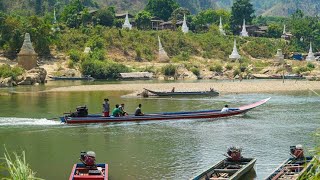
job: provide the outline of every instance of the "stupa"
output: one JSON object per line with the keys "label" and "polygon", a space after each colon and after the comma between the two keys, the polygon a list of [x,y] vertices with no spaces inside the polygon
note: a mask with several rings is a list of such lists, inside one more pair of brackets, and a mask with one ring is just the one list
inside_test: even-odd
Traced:
{"label": "stupa", "polygon": [[31,42],[30,34],[26,32],[23,44],[19,53],[18,54],[18,65],[27,70],[29,70],[35,67],[37,67],[37,54],[34,49]]}
{"label": "stupa", "polygon": [[281,49],[279,49],[278,48],[277,53],[275,56],[275,60],[281,62],[284,60],[284,56]]}
{"label": "stupa", "polygon": [[170,59],[169,58],[162,45],[160,39],[159,35],[158,37],[159,49],[159,54],[158,58],[160,62],[169,62]]}
{"label": "stupa", "polygon": [[187,25],[186,20],[185,14],[184,13],[184,18],[182,26],[182,32],[184,33],[188,33],[189,29]]}
{"label": "stupa", "polygon": [[89,47],[85,47],[85,48],[83,52],[83,53],[88,54],[91,52],[91,48]]}
{"label": "stupa", "polygon": [[310,46],[308,56],[306,57],[306,61],[314,61],[315,59],[314,53],[312,51],[312,45],[310,41]]}
{"label": "stupa", "polygon": [[128,14],[128,12],[126,15],[124,24],[122,26],[123,29],[127,28],[131,30],[132,28],[132,26],[129,21]]}
{"label": "stupa", "polygon": [[236,39],[234,39],[234,44],[232,54],[230,55],[229,56],[230,59],[236,59],[234,60],[239,59],[241,58],[241,57],[238,52],[237,50],[236,43]]}
{"label": "stupa", "polygon": [[248,37],[249,36],[247,31],[246,30],[245,20],[244,18],[243,23],[242,30],[240,34],[240,36],[244,37]]}
{"label": "stupa", "polygon": [[221,16],[220,17],[219,30],[221,35],[226,35],[226,34],[223,28]]}
{"label": "stupa", "polygon": [[54,9],[54,13],[53,16],[54,14],[53,21],[53,27],[50,29],[55,32],[56,31],[60,31],[60,29],[57,24],[57,21],[55,7]]}

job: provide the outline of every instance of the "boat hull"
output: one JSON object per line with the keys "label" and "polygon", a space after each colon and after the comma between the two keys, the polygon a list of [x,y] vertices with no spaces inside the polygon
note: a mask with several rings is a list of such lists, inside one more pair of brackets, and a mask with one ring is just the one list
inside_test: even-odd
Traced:
{"label": "boat hull", "polygon": [[310,163],[313,159],[315,157],[309,156],[307,157],[303,158],[305,159],[298,160],[294,158],[289,158],[278,167],[277,167],[275,171],[267,177],[266,176],[265,180],[271,180],[286,179],[295,180],[299,178],[304,172],[310,170],[310,169],[312,166],[312,164]]}
{"label": "boat hull", "polygon": [[195,96],[199,95],[208,96],[218,96],[219,94],[219,92],[215,91],[201,91],[185,92],[163,92],[153,91],[145,88],[143,88],[147,91],[158,96]]}
{"label": "boat hull", "polygon": [[104,117],[101,115],[89,115],[85,117],[71,117],[67,115],[60,118],[61,122],[72,124],[93,123],[97,123],[120,122],[125,122],[148,121],[154,121],[173,120],[196,119],[216,118],[232,116],[242,114],[254,108],[267,102],[270,98],[265,99],[252,104],[242,106],[238,108],[230,108],[230,111],[226,112],[221,112],[221,110],[209,110],[201,111],[179,112],[160,113],[156,114],[147,114],[143,116],[134,116],[108,117]]}
{"label": "boat hull", "polygon": [[89,168],[84,165],[85,164],[77,163],[79,164],[74,164],[73,168],[69,177],[69,180],[108,180],[108,164],[97,164],[97,168]]}
{"label": "boat hull", "polygon": [[[219,179],[223,178],[218,176],[224,173],[224,176],[228,175],[227,176],[227,177],[222,179],[235,180],[236,180],[240,178],[252,169],[257,159],[253,158],[244,158],[240,161],[236,162],[228,161],[228,159],[226,158],[210,168],[199,175],[193,178],[192,180],[202,180],[215,179]],[[237,169],[235,168],[227,169],[228,165],[238,166],[241,167]]]}

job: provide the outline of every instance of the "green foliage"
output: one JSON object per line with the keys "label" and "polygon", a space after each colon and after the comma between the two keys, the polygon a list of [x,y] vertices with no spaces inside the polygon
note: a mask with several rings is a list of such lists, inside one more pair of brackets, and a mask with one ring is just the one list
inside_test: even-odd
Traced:
{"label": "green foliage", "polygon": [[221,17],[224,24],[228,24],[230,20],[230,12],[229,12],[225,10],[218,10],[209,9],[201,11],[198,14],[194,16],[192,20],[192,24],[197,32],[200,32],[206,30],[208,24],[213,24],[218,25]]}
{"label": "green foliage", "polygon": [[313,63],[309,62],[307,64],[307,68],[311,70],[312,70],[316,67],[315,66]]}
{"label": "green foliage", "polygon": [[254,15],[253,16],[254,12],[253,6],[250,2],[250,0],[235,0],[232,7],[231,16],[231,28],[234,33],[238,31],[239,27],[242,26],[243,20],[245,19],[247,24],[249,24],[252,22]]}
{"label": "green foliage", "polygon": [[228,70],[232,70],[233,68],[232,64],[228,64],[224,67]]}
{"label": "green foliage", "polygon": [[273,38],[277,38],[281,37],[282,33],[283,30],[281,26],[277,24],[271,24],[268,26],[267,35],[267,36]]}
{"label": "green foliage", "polygon": [[189,9],[181,7],[180,7],[176,9],[172,12],[170,19],[176,21],[182,21],[184,17],[185,14],[187,16],[191,14],[189,10]]}
{"label": "green foliage", "polygon": [[22,68],[18,67],[11,67],[8,65],[1,65],[0,68],[0,77],[3,78],[11,77],[15,80],[18,76],[23,74],[24,72],[24,71]]}
{"label": "green foliage", "polygon": [[72,48],[69,52],[70,60],[74,62],[79,62],[81,58],[81,52],[77,50],[73,49]]}
{"label": "green foliage", "polygon": [[10,179],[18,180],[41,180],[41,178],[34,177],[36,173],[32,171],[32,170],[26,162],[25,153],[23,150],[22,155],[19,155],[15,152],[13,152],[13,156],[15,157],[11,157],[10,153],[5,149],[4,158],[6,166],[10,176]]}
{"label": "green foliage", "polygon": [[182,61],[188,61],[190,58],[190,53],[188,52],[183,51],[181,52],[180,53],[180,54],[174,57],[173,56],[173,61],[177,62]]}
{"label": "green foliage", "polygon": [[277,50],[278,47],[282,45],[282,42],[277,41],[273,41],[267,38],[258,38],[253,41],[250,41],[244,45],[243,49],[250,55],[255,58],[272,58]]}
{"label": "green foliage", "polygon": [[140,29],[144,30],[151,29],[151,14],[147,11],[141,11],[135,16],[135,20],[137,28]]}
{"label": "green foliage", "polygon": [[171,0],[148,0],[148,2],[145,8],[145,10],[150,12],[153,16],[159,17],[159,18],[164,20],[167,21],[171,15],[173,11],[179,7],[179,5],[175,2],[177,1]]}
{"label": "green foliage", "polygon": [[193,67],[192,69],[191,67],[191,72],[194,74],[198,77],[200,76],[200,72],[199,68]]}
{"label": "green foliage", "polygon": [[90,75],[95,78],[98,79],[114,79],[119,77],[119,73],[128,72],[130,71],[129,68],[122,64],[115,63],[113,62],[109,62],[94,60],[85,60],[81,65],[81,70],[82,74],[86,75]]}
{"label": "green foliage", "polygon": [[174,76],[176,73],[177,67],[176,66],[172,64],[170,64],[163,66],[162,69],[163,74],[167,76]]}
{"label": "green foliage", "polygon": [[209,70],[215,72],[221,73],[223,70],[223,68],[221,64],[217,64],[215,65],[210,67]]}
{"label": "green foliage", "polygon": [[240,75],[241,72],[240,69],[236,69],[233,71],[233,76],[236,77],[234,76]]}
{"label": "green foliage", "polygon": [[106,8],[98,10],[97,15],[95,17],[98,25],[99,24],[105,26],[112,26],[114,23],[115,18],[115,14],[114,9],[110,8]]}

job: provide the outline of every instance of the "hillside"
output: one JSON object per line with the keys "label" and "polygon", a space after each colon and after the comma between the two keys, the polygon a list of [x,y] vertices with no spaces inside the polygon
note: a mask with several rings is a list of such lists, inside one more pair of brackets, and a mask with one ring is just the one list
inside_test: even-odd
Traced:
{"label": "hillside", "polygon": [[[305,14],[312,16],[319,15],[320,9],[320,0],[251,0],[257,15],[272,16],[287,16],[293,13],[297,9],[303,10]],[[0,0],[0,10],[6,12],[10,12],[14,11],[19,13],[28,14],[33,14],[36,12],[42,14],[49,11],[53,12],[52,11],[55,4],[57,8],[61,8],[72,0],[27,0],[29,1],[22,0],[8,1],[4,0]],[[83,0],[87,5],[96,7],[115,6],[118,12],[128,11],[132,13],[135,13],[143,9],[148,1],[148,0]],[[195,14],[202,10],[210,8],[216,8],[214,9],[223,8],[230,9],[234,0],[177,0],[180,6],[188,8],[191,12]]]}

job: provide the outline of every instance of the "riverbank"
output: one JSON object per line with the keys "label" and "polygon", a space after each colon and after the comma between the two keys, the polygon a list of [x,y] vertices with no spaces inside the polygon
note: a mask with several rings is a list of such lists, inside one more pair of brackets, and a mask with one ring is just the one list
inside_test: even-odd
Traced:
{"label": "riverbank", "polygon": [[53,88],[47,92],[60,92],[83,91],[117,91],[121,90],[126,91],[131,91],[135,93],[143,92],[143,88],[145,88],[157,91],[170,91],[174,86],[177,91],[204,91],[213,88],[223,94],[242,93],[263,93],[282,92],[291,91],[320,90],[320,83],[316,81],[306,81],[284,80],[284,84],[282,80],[250,80],[246,81],[245,81],[213,82],[202,82],[190,83],[186,82],[168,83],[150,83],[128,84],[115,84],[93,85],[85,85],[65,87]]}

